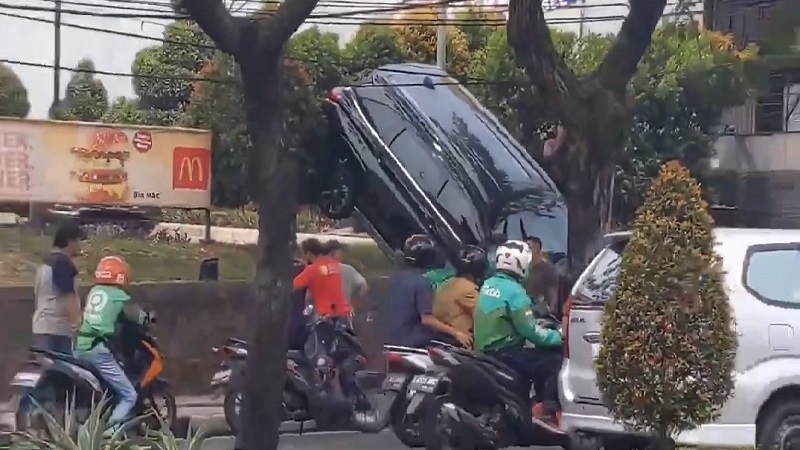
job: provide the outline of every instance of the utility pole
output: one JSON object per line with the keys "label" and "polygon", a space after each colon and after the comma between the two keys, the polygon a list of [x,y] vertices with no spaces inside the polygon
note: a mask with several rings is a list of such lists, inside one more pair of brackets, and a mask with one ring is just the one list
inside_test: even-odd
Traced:
{"label": "utility pole", "polygon": [[62,4],[61,0],[55,0],[55,6],[54,10],[55,14],[54,21],[54,47],[53,98],[52,108],[56,108],[60,100],[60,95],[61,45],[61,8]]}
{"label": "utility pole", "polygon": [[438,15],[436,58],[436,62],[439,67],[446,70],[447,29],[445,22],[447,19],[447,4],[440,1],[437,17]]}
{"label": "utility pole", "polygon": [[586,0],[582,0],[580,1],[579,12],[579,38],[583,38],[584,34],[584,28],[585,12]]}

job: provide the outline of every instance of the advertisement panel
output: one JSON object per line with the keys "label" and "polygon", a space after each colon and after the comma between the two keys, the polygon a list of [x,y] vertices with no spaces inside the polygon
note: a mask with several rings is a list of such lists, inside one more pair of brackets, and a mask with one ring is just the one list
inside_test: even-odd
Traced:
{"label": "advertisement panel", "polygon": [[19,202],[132,205],[164,207],[203,208],[210,206],[211,156],[211,133],[207,131],[175,128],[12,119],[0,117],[0,202]]}

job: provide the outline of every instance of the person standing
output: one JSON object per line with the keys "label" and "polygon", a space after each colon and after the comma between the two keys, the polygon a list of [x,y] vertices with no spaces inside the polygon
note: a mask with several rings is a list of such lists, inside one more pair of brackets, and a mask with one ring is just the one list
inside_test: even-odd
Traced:
{"label": "person standing", "polygon": [[330,240],[324,244],[325,250],[325,254],[338,261],[341,269],[343,287],[345,299],[353,310],[363,309],[366,305],[366,296],[368,289],[368,284],[364,276],[353,266],[342,262],[343,254],[343,246],[338,240]]}
{"label": "person standing", "polygon": [[561,318],[561,307],[558,292],[559,276],[555,267],[542,252],[542,241],[537,237],[531,237],[526,240],[532,252],[532,258],[531,267],[526,282],[526,290],[529,296],[534,303],[535,309],[540,315],[545,315],[549,312]]}
{"label": "person standing", "polygon": [[78,225],[70,222],[62,225],[56,230],[53,243],[53,248],[36,271],[34,282],[35,311],[32,318],[33,346],[62,353],[72,353],[74,336],[81,322],[81,309],[77,286],[78,271],[72,259],[80,255],[80,241],[82,233]]}

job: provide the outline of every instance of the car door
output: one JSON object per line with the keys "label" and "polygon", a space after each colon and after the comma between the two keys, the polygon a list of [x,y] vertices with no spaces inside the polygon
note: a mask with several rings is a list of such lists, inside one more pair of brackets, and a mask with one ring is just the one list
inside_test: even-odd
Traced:
{"label": "car door", "polygon": [[737,369],[742,370],[753,367],[761,362],[774,358],[792,358],[800,362],[800,242],[760,244],[748,246],[742,265],[741,283],[744,291],[741,295],[733,295],[736,314],[736,322],[739,344],[737,355]]}

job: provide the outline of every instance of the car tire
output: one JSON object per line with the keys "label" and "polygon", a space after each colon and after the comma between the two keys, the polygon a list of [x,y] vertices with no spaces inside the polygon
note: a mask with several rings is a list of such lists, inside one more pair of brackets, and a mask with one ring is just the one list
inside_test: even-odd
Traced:
{"label": "car tire", "polygon": [[786,447],[782,445],[794,432],[800,439],[800,401],[794,401],[790,400],[777,403],[769,407],[765,415],[757,424],[757,444],[756,448],[760,450],[780,450]]}
{"label": "car tire", "polygon": [[339,220],[345,219],[351,217],[355,209],[356,187],[356,175],[350,164],[349,160],[343,158],[337,164],[330,174],[325,186],[319,195],[318,206],[321,213],[330,219]]}

